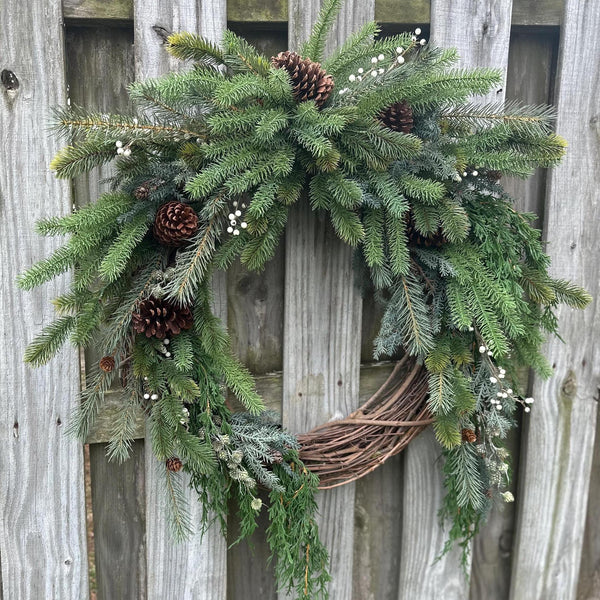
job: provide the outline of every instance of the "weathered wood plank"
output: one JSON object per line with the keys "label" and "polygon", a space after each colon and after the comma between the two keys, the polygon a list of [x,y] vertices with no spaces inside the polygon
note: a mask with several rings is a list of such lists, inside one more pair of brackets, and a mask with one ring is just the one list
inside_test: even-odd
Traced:
{"label": "weathered wood plank", "polygon": [[[121,465],[107,463],[104,444],[90,446],[90,466],[95,553],[95,562],[98,600],[110,600],[114,598],[129,598],[144,599],[146,593],[145,570],[145,510],[143,490],[143,442],[136,442],[131,460]],[[129,108],[127,86],[134,80],[133,33],[127,28],[101,27],[70,27],[66,35],[67,78],[71,103],[106,112],[127,112]],[[111,174],[112,167],[106,166],[79,177],[73,182],[74,204],[79,207],[95,200],[108,186],[101,181]],[[86,365],[99,359],[92,349],[86,352]]]}
{"label": "weathered wood plank", "polygon": [[600,519],[600,420],[597,418],[595,443],[592,467],[590,476],[588,505],[581,561],[577,591],[577,600],[589,600],[595,598],[600,598],[600,536],[598,531]]}
{"label": "weathered wood plank", "polygon": [[[94,21],[103,20],[120,22],[133,20],[133,0],[111,0],[107,3],[100,0],[63,0],[65,19],[82,21]],[[288,19],[288,9],[286,0],[229,0],[226,19],[235,22],[258,22],[285,23]],[[376,0],[375,5],[375,20],[384,23],[400,23],[408,25],[425,24],[430,21],[430,0]],[[556,26],[561,24],[564,0],[514,0],[513,4],[512,21],[514,25],[529,26]]]}
{"label": "weathered wood plank", "polygon": [[428,428],[418,437],[412,441],[405,451],[403,490],[403,508],[401,538],[400,569],[398,600],[411,600],[417,598],[424,600],[435,600],[443,598],[458,600],[467,597],[467,582],[460,566],[460,548],[456,547],[436,562],[447,538],[447,532],[438,525],[437,515],[444,494],[443,479],[439,463],[441,450],[435,439],[432,428]]}
{"label": "weathered wood plank", "polygon": [[[583,311],[563,308],[559,310],[560,332],[565,344],[554,338],[545,345],[545,352],[554,366],[554,376],[546,381],[534,379],[533,394],[537,401],[531,412],[521,464],[521,481],[518,502],[518,526],[511,587],[511,598],[533,600],[552,597],[575,598],[581,555],[600,381],[600,365],[597,360],[600,317],[598,302]],[[600,4],[591,0],[567,0],[561,43],[557,81],[557,130],[572,143],[563,164],[550,173],[547,194],[545,221],[545,237],[549,242],[548,251],[553,260],[552,275],[573,280],[587,288],[596,300],[600,291],[597,273],[597,259],[600,249],[597,233],[589,224],[598,222],[600,215],[598,196],[600,177],[597,167],[600,161],[599,108],[600,81],[589,73],[597,73],[600,67],[600,42],[597,32],[600,27]]]}
{"label": "weathered wood plank", "polygon": [[34,231],[33,223],[39,218],[70,213],[72,206],[69,182],[56,180],[47,166],[61,145],[57,137],[46,133],[49,107],[66,104],[66,86],[61,5],[57,0],[35,2],[24,10],[20,0],[6,0],[0,4],[2,75],[0,90],[0,130],[2,137],[0,148],[0,262],[0,305],[5,316],[0,335],[3,350],[0,357],[0,441],[0,545],[3,597],[9,599],[55,598],[79,600],[88,596],[88,585],[84,496],[83,456],[81,444],[64,434],[63,424],[77,404],[79,388],[79,362],[76,350],[66,349],[47,366],[34,370],[23,364],[23,353],[27,342],[55,317],[49,300],[67,290],[68,276],[62,277],[29,294],[16,289],[15,276],[36,261],[46,257],[59,246],[60,240],[41,239]]}
{"label": "weathered wood plank", "polygon": [[[157,462],[150,444],[146,444],[145,450],[146,466],[146,510],[148,582],[148,600],[170,598],[204,600],[224,600],[226,593],[226,543],[218,526],[212,526],[202,539],[198,533],[185,542],[176,544],[171,535],[164,506],[164,465]],[[183,68],[182,63],[173,60],[166,52],[164,46],[164,35],[174,31],[194,31],[218,41],[226,25],[226,2],[219,0],[134,0],[134,22],[136,79],[140,80],[161,75],[169,71]],[[214,279],[213,286],[216,313],[226,320],[226,279],[222,273]],[[192,523],[199,523],[202,510],[195,493],[187,484],[188,479],[185,475],[184,486]]]}
{"label": "weathered wood plank", "polygon": [[399,569],[401,553],[402,507],[403,472],[401,454],[391,458],[383,465],[356,483],[354,546],[352,600],[397,600],[398,596]]}
{"label": "weathered wood plank", "polygon": [[[515,504],[506,504],[498,509],[493,509],[474,542],[470,596],[471,600],[483,600],[490,598],[501,600],[509,597],[513,541],[515,532]],[[544,33],[522,33],[513,34],[511,41],[506,89],[507,99],[516,99],[529,104],[550,103],[557,41],[555,36]],[[508,179],[503,182],[505,189],[516,199],[515,206],[521,211],[543,214],[546,178],[546,171],[541,169],[534,176],[526,180]],[[506,443],[512,457],[513,471],[510,489],[516,497],[521,430],[517,429]]]}
{"label": "weathered wood plank", "polygon": [[98,600],[113,600],[119,598],[129,598],[137,600],[146,600],[145,505],[144,441],[134,441],[130,458],[122,464],[107,461],[105,444],[90,444],[90,466],[92,474],[92,503]]}
{"label": "weathered wood plank", "polygon": [[[361,329],[361,298],[352,273],[352,250],[337,239],[326,217],[314,214],[305,199],[291,210],[286,233],[283,397],[282,414],[283,424],[294,432],[306,431],[322,422],[350,412],[357,407],[360,363],[360,340],[357,334]],[[331,600],[345,600],[351,598],[355,484],[350,484],[321,494],[319,498],[320,517],[319,522],[321,536],[329,551],[332,580],[329,587]],[[288,38],[290,48],[297,48],[307,38],[320,10],[320,1],[301,2],[290,0]],[[357,0],[345,3],[328,44],[328,51],[364,23],[373,18],[374,0],[361,3]]]}
{"label": "weathered wood plank", "polygon": [[[431,561],[441,554],[446,534],[437,527],[437,515],[444,492],[439,472],[440,466],[438,458],[442,450],[429,432],[410,444],[405,453],[404,508],[399,598],[421,597],[426,598],[442,597],[467,598],[469,593],[468,582],[462,573],[459,563],[460,553],[456,551],[447,554],[431,567]],[[496,67],[506,71],[510,33],[511,1],[488,0],[484,2],[476,0],[432,0],[431,27],[432,42],[441,46],[454,46],[458,48],[461,58],[461,65],[466,67],[487,66]],[[500,88],[481,100],[502,101],[505,92]]]}

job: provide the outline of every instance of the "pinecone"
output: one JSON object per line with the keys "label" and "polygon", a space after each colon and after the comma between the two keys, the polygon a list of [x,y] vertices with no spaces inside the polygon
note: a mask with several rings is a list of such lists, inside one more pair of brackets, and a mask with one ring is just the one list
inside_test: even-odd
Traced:
{"label": "pinecone", "polygon": [[405,101],[401,101],[380,112],[378,118],[385,126],[395,131],[407,134],[411,132],[413,128],[413,112],[411,106]]}
{"label": "pinecone", "polygon": [[144,182],[135,189],[133,193],[136,199],[140,200],[144,200],[148,199],[149,193],[157,189],[157,186],[153,184],[152,179]]}
{"label": "pinecone", "polygon": [[165,246],[178,247],[184,245],[196,232],[198,228],[198,217],[194,210],[190,205],[175,201],[170,201],[160,207],[155,218],[153,233],[158,242]]}
{"label": "pinecone", "polygon": [[178,472],[182,469],[183,464],[180,458],[174,456],[172,457],[167,459],[165,465],[166,463],[166,468],[170,471],[174,472]]}
{"label": "pinecone", "polygon": [[477,436],[473,430],[472,429],[464,428],[466,429],[462,429],[461,436],[462,434],[462,441],[464,442],[471,443],[475,443],[477,440]]}
{"label": "pinecone", "polygon": [[103,371],[108,373],[113,371],[115,367],[115,359],[111,356],[105,356],[99,360],[99,366]]}
{"label": "pinecone", "polygon": [[133,313],[132,318],[133,329],[138,333],[142,333],[149,337],[155,336],[158,339],[163,339],[169,335],[178,335],[182,330],[192,328],[193,318],[190,308],[186,307],[180,307],[168,301],[150,297],[139,304],[137,312]]}
{"label": "pinecone", "polygon": [[332,76],[327,74],[318,62],[314,62],[309,59],[304,59],[298,54],[294,52],[284,51],[271,58],[271,62],[275,67],[286,69],[291,79],[294,96],[300,102],[311,100],[315,101],[317,107],[321,107],[327,100],[331,94],[334,86],[334,82]]}
{"label": "pinecone", "polygon": [[439,248],[446,244],[447,241],[440,227],[435,233],[425,236],[418,231],[415,224],[413,213],[411,211],[406,218],[406,231],[409,245],[414,246],[435,248]]}

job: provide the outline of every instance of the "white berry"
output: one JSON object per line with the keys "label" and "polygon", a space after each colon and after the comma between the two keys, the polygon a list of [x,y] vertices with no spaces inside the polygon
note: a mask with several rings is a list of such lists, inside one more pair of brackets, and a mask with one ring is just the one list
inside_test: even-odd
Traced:
{"label": "white berry", "polygon": [[463,177],[467,177],[468,175],[468,174],[465,170],[463,173]]}
{"label": "white berry", "polygon": [[158,399],[158,395],[156,394],[152,394],[149,399],[156,400]]}
{"label": "white berry", "polygon": [[378,61],[377,57],[372,57],[371,62],[372,64],[376,64]]}
{"label": "white berry", "polygon": [[348,79],[349,79],[350,82],[354,82],[356,80],[356,76],[353,74],[351,74]]}
{"label": "white berry", "polygon": [[167,338],[166,337],[163,341],[164,346],[165,345],[168,345],[170,342],[171,341]]}
{"label": "white berry", "polygon": [[396,53],[398,54],[402,54],[403,52],[403,48],[401,47],[397,47],[396,49]]}
{"label": "white berry", "polygon": [[233,234],[233,226],[232,228],[231,226],[227,228],[227,232],[231,234],[232,232]]}
{"label": "white berry", "polygon": [[421,39],[419,43],[421,44],[419,45],[423,45],[422,46],[426,44],[426,40],[425,39]]}
{"label": "white berry", "polygon": [[119,140],[115,142],[117,143],[115,144],[117,148],[122,148],[123,144],[123,142]]}
{"label": "white berry", "polygon": [[231,212],[228,216],[228,218],[231,222],[232,221],[235,219],[235,215],[232,213]]}
{"label": "white berry", "polygon": [[240,217],[242,213],[241,212],[240,210],[236,210],[235,212],[235,216],[238,217]]}
{"label": "white berry", "polygon": [[482,354],[486,352],[486,347],[483,345],[482,344],[479,348],[479,352]]}
{"label": "white berry", "polygon": [[362,67],[358,69],[358,73],[360,74],[364,73],[364,69]]}
{"label": "white berry", "polygon": [[375,70],[371,71],[371,75],[374,77],[376,77],[378,73],[376,72],[378,71]]}
{"label": "white berry", "polygon": [[478,177],[478,171],[474,170],[472,173],[472,175],[476,177],[477,175]]}
{"label": "white berry", "polygon": [[531,409],[529,408],[531,407],[525,407],[524,410],[524,412],[529,413]]}
{"label": "white berry", "polygon": [[489,378],[489,381],[493,384],[497,383],[497,379],[493,376]]}
{"label": "white berry", "polygon": [[384,68],[379,68],[378,70],[379,74],[383,74],[385,70]]}
{"label": "white berry", "polygon": [[124,148],[123,154],[126,158],[127,157],[131,155],[131,149],[127,148],[125,150]]}
{"label": "white berry", "polygon": [[150,399],[150,395],[147,393],[143,396],[145,400]]}
{"label": "white berry", "polygon": [[382,54],[381,53],[378,57],[379,62],[380,61],[383,61],[385,58],[386,57]]}
{"label": "white berry", "polygon": [[245,222],[241,222],[241,225],[242,229],[246,229],[247,227],[247,223]]}
{"label": "white berry", "polygon": [[416,35],[420,35],[421,34],[421,30],[420,28],[416,28],[414,32]]}
{"label": "white berry", "polygon": [[238,236],[240,233],[241,232],[237,229],[236,228],[233,232],[234,237],[235,236]]}
{"label": "white berry", "polygon": [[397,59],[396,59],[399,64],[403,64],[405,61],[404,57],[402,56],[398,56]]}

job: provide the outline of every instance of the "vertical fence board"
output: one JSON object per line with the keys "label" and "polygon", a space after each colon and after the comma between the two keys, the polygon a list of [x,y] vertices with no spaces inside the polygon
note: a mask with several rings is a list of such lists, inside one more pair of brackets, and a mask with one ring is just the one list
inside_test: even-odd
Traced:
{"label": "vertical fence board", "polygon": [[[90,465],[97,592],[98,600],[110,600],[114,598],[133,598],[143,600],[146,593],[145,570],[145,526],[143,441],[134,442],[132,459],[122,464],[108,463],[104,444],[90,444]],[[71,28],[66,35],[67,79],[72,104],[108,112],[127,112],[129,107],[127,87],[134,79],[132,34],[129,29],[101,27],[97,28]],[[95,200],[107,187],[102,181],[111,174],[111,166],[104,166],[74,180],[74,204],[79,207]],[[86,354],[86,362],[99,359],[89,350]]]}
{"label": "vertical fence board", "polygon": [[0,165],[0,280],[0,304],[5,315],[0,334],[3,351],[0,357],[0,437],[2,448],[0,455],[0,542],[3,596],[12,600],[52,598],[80,600],[88,595],[84,499],[83,454],[81,445],[64,434],[63,424],[78,403],[79,367],[76,350],[66,349],[48,366],[33,370],[22,361],[26,343],[54,317],[50,302],[53,297],[66,291],[68,277],[61,277],[33,293],[20,292],[15,285],[16,275],[37,260],[47,256],[59,245],[57,240],[40,239],[33,229],[33,221],[44,216],[70,213],[72,205],[69,183],[54,178],[47,166],[60,146],[57,137],[46,133],[50,107],[66,102],[66,89],[61,4],[58,0],[39,1],[26,7],[18,0],[6,0],[0,4],[0,55],[2,74],[0,89]]}
{"label": "vertical fence board", "polygon": [[[418,597],[425,599],[439,597],[439,590],[444,590],[453,598],[466,598],[468,594],[468,582],[461,572],[459,564],[460,552],[456,549],[446,555],[432,566],[432,561],[441,553],[447,533],[436,531],[437,515],[444,492],[442,481],[438,473],[440,449],[430,432],[411,443],[405,453],[404,508],[399,599]],[[490,66],[500,68],[506,73],[508,58],[512,2],[495,0],[480,1],[476,0],[431,0],[431,29],[432,43],[445,47],[458,47],[462,67]],[[504,91],[503,87],[481,98],[481,102],[504,100]]]}
{"label": "vertical fence board", "polygon": [[356,483],[353,577],[352,600],[397,600],[398,590],[402,517],[402,494],[403,480],[402,457],[398,455],[389,459],[380,467]]}
{"label": "vertical fence board", "polygon": [[[210,528],[203,538],[197,534],[185,542],[176,544],[170,532],[164,505],[163,475],[164,465],[158,465],[149,442],[146,446],[146,508],[148,595],[149,600],[161,600],[165,598],[177,598],[183,600],[220,600],[226,597],[226,543],[217,525]],[[140,80],[161,75],[171,70],[182,68],[181,63],[173,61],[167,54],[164,48],[165,36],[174,31],[192,31],[218,41],[226,25],[226,1],[220,0],[134,0],[134,23],[136,79]],[[213,279],[214,309],[217,315],[226,320],[226,278],[221,274]],[[194,491],[188,488],[186,476],[184,486],[193,523],[199,523],[201,508]]]}
{"label": "vertical fence board", "polygon": [[[294,432],[305,431],[324,421],[347,414],[357,406],[359,381],[361,315],[361,297],[354,284],[352,269],[352,250],[337,239],[325,215],[314,215],[305,197],[291,212],[286,233],[285,309],[284,316],[284,371],[283,424]],[[319,497],[321,535],[329,550],[332,579],[330,586],[331,600],[346,600],[351,597],[355,485],[349,484],[323,494]],[[374,1],[348,0],[344,5],[329,43],[329,47],[344,40],[349,33],[374,17]],[[304,2],[289,0],[289,47],[296,50],[307,37],[319,11],[320,1]]]}
{"label": "vertical fence board", "polygon": [[[522,479],[518,500],[518,534],[513,563],[511,597],[515,599],[574,598],[579,570],[595,429],[600,370],[597,358],[600,323],[597,300],[583,312],[565,308],[559,309],[560,331],[566,343],[552,338],[544,348],[554,367],[554,376],[546,381],[534,379],[533,396],[538,400],[531,412],[521,467]],[[599,292],[597,258],[600,247],[596,230],[588,225],[600,220],[600,205],[598,201],[600,150],[598,97],[600,93],[600,42],[597,32],[600,27],[600,4],[591,0],[567,0],[566,5],[557,79],[557,130],[572,143],[562,165],[551,172],[548,185],[545,221],[545,235],[553,262],[552,275],[570,279],[586,287],[595,299]]]}
{"label": "vertical fence board", "polygon": [[90,444],[90,465],[92,473],[92,493],[94,528],[94,542],[96,562],[97,600],[112,600],[119,599],[146,600],[145,512],[144,465],[144,441],[134,441],[130,458],[122,464],[106,460],[106,444]]}
{"label": "vertical fence board", "polygon": [[[487,520],[474,540],[470,600],[505,599],[509,597],[512,552],[515,529],[515,505],[511,503],[493,508]],[[541,104],[551,102],[552,79],[554,68],[556,38],[547,32],[537,33],[515,33],[511,37],[506,94],[509,100],[517,99],[528,104]],[[515,205],[520,211],[533,212],[542,216],[545,193],[546,171],[540,168],[534,176],[526,180],[508,179],[503,182],[505,188],[515,199]],[[510,451],[513,469],[510,489],[516,497],[521,429],[517,428],[507,441],[507,447]]]}

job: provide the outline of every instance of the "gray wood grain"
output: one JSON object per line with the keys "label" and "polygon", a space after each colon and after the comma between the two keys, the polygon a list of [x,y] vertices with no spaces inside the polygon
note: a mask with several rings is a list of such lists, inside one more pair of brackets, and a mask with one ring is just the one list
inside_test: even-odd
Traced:
{"label": "gray wood grain", "polygon": [[[203,600],[223,600],[226,594],[226,542],[217,526],[211,527],[202,539],[197,533],[184,543],[175,543],[170,532],[164,505],[164,464],[159,464],[155,458],[150,444],[146,444],[146,504],[148,600],[159,600],[169,598]],[[185,68],[180,62],[176,62],[167,55],[164,46],[164,36],[174,31],[192,31],[218,41],[226,25],[226,2],[221,0],[134,0],[135,71],[137,80],[159,76],[171,70]],[[226,320],[226,277],[221,273],[213,281],[216,314]],[[187,485],[188,479],[184,476],[184,486],[192,522],[200,523],[201,507],[193,490]]]}
{"label": "gray wood grain", "polygon": [[[575,597],[581,554],[595,429],[600,372],[600,365],[597,360],[600,320],[597,300],[583,312],[565,308],[559,309],[560,329],[565,345],[553,338],[545,345],[545,352],[554,366],[554,376],[545,382],[535,378],[532,395],[536,400],[530,415],[521,467],[522,479],[518,499],[518,529],[513,564],[511,598],[533,600],[552,597],[568,599]],[[586,287],[595,299],[600,291],[596,259],[600,249],[596,228],[600,214],[599,196],[600,176],[597,166],[600,162],[599,109],[600,82],[597,75],[600,59],[598,31],[600,24],[600,4],[590,0],[567,0],[557,76],[557,129],[571,144],[563,164],[551,171],[548,184],[545,223],[545,236],[553,263],[551,271],[554,276],[566,278]]]}
{"label": "gray wood grain", "polygon": [[[306,431],[320,423],[348,413],[358,405],[360,356],[361,298],[352,273],[352,250],[338,240],[324,215],[314,215],[305,197],[292,209],[286,230],[285,308],[284,317],[283,424],[294,432]],[[332,580],[329,587],[331,600],[346,600],[351,597],[355,486],[350,484],[319,495],[320,534],[329,551]],[[374,1],[349,0],[344,4],[328,43],[328,51],[374,16]],[[290,49],[295,49],[307,38],[320,8],[319,0],[304,2],[289,0],[288,40]]]}
{"label": "gray wood grain", "polygon": [[[439,461],[440,447],[429,432],[410,444],[405,453],[404,509],[399,599],[419,597],[424,599],[442,597],[457,598],[468,598],[470,587],[459,566],[460,552],[454,551],[447,554],[432,566],[433,559],[441,554],[447,535],[437,525],[437,516],[444,493]],[[506,73],[507,66],[512,2],[467,0],[431,0],[431,42],[444,47],[454,46],[459,49],[462,67],[498,67]],[[477,101],[502,101],[504,97],[503,87]],[[420,587],[425,585],[425,591]]]}
{"label": "gray wood grain", "polygon": [[[440,46],[457,48],[461,58],[460,65],[464,67],[491,67],[503,70],[505,79],[508,60],[511,22],[512,0],[431,0],[431,32],[432,42]],[[487,96],[481,98],[481,102],[498,102],[504,100],[504,85],[489,92]]]}
{"label": "gray wood grain", "polygon": [[438,600],[444,598],[455,600],[466,598],[468,594],[468,584],[460,565],[461,550],[457,547],[436,562],[447,539],[447,531],[438,526],[437,514],[444,494],[443,480],[440,466],[441,450],[435,439],[432,428],[428,428],[408,445],[404,452],[405,458],[403,488],[403,506],[400,563],[399,590],[397,598],[401,600]]}
{"label": "gray wood grain", "polygon": [[[65,17],[71,21],[80,22],[91,22],[99,21],[119,23],[133,20],[133,0],[111,0],[107,2],[100,0],[63,0]],[[228,4],[228,20],[235,22],[285,23],[288,18],[287,2],[283,0],[230,0]],[[559,26],[562,19],[564,0],[513,0],[512,24],[526,26]],[[428,23],[430,18],[430,0],[377,0],[375,4],[375,17],[378,22],[387,23],[400,23],[412,25],[420,25]]]}
{"label": "gray wood grain", "polygon": [[[143,441],[134,444],[132,459],[122,464],[108,463],[104,444],[90,445],[90,467],[97,592],[98,600],[111,600],[115,598],[132,598],[142,600],[146,598],[145,563],[145,512],[143,446]],[[73,27],[66,32],[67,80],[72,104],[106,112],[128,112],[130,108],[126,87],[134,80],[133,39],[132,32],[125,28],[99,27],[95,28]],[[111,174],[111,166],[97,168],[73,181],[74,205],[80,207],[97,198],[108,186],[101,182]],[[91,348],[86,353],[86,365],[89,366],[100,358]],[[106,426],[112,428],[112,417]]]}
{"label": "gray wood grain", "polygon": [[402,456],[398,455],[391,458],[373,472],[356,482],[354,547],[352,600],[396,600],[398,596],[399,570],[401,552],[402,526],[402,492],[404,475],[402,468]]}
{"label": "gray wood grain", "polygon": [[[79,362],[76,350],[65,349],[47,366],[34,370],[22,362],[25,346],[55,315],[49,300],[66,291],[69,276],[62,277],[29,294],[18,290],[15,284],[16,275],[36,261],[46,257],[60,245],[60,240],[39,238],[32,226],[37,218],[70,213],[72,205],[69,182],[56,180],[47,166],[62,144],[47,128],[50,107],[66,103],[66,87],[61,5],[58,0],[41,0],[24,8],[18,0],[0,2],[0,50],[2,77],[0,88],[0,249],[0,303],[4,317],[0,333],[3,351],[0,356],[0,543],[3,598],[19,600],[46,598],[80,600],[88,595],[87,557],[85,530],[83,458],[82,445],[64,434],[64,424],[77,404],[79,387]],[[15,75],[12,85],[8,77],[10,71]]]}
{"label": "gray wood grain", "polygon": [[145,476],[144,441],[134,441],[130,458],[122,464],[107,461],[105,444],[90,444],[90,465],[92,477],[92,502],[97,588],[97,600],[127,599],[146,600],[145,499]]}

